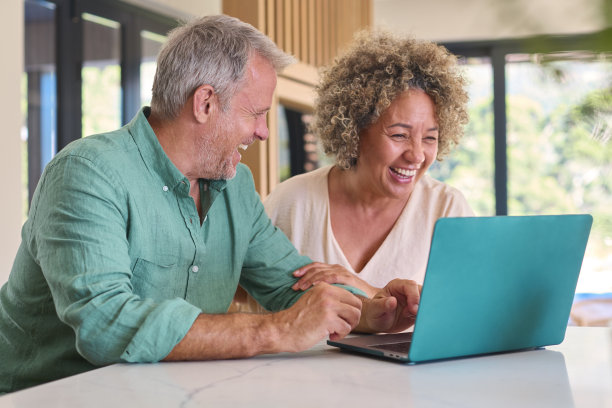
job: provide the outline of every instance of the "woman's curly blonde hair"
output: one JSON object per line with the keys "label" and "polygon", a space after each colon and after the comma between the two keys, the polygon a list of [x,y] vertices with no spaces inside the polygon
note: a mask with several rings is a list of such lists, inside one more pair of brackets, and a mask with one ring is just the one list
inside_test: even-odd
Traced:
{"label": "woman's curly blonde hair", "polygon": [[322,70],[321,81],[316,89],[317,95],[310,130],[319,137],[326,154],[335,156],[336,164],[342,168],[349,169],[356,165],[359,154],[360,132],[376,121],[398,95],[409,89],[421,89],[433,99],[439,130],[439,138],[437,159],[441,160],[462,137],[464,125],[468,122],[466,82],[457,63],[457,58],[445,48],[431,42],[397,37],[389,33],[363,31],[357,34],[353,43],[344,54],[336,58],[331,66]]}

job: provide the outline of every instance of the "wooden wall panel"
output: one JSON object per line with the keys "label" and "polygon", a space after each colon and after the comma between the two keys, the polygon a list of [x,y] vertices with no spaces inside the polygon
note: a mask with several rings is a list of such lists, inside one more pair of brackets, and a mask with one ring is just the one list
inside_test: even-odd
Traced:
{"label": "wooden wall panel", "polygon": [[274,40],[279,47],[298,58],[301,62],[318,67],[329,64],[338,53],[352,39],[354,32],[371,26],[373,7],[372,0],[223,0],[223,12],[241,19],[250,23]]}
{"label": "wooden wall panel", "polygon": [[301,9],[300,0],[292,0],[292,13],[291,20],[293,35],[293,41],[292,45],[293,49],[293,53],[297,58],[301,58],[299,51],[301,45],[302,21],[300,13]]}
{"label": "wooden wall panel", "polygon": [[303,0],[308,2],[308,12],[307,16],[308,22],[308,32],[307,55],[307,59],[302,62],[317,66],[316,65],[315,61],[316,57],[316,28],[315,24],[316,14],[316,0]]}
{"label": "wooden wall panel", "polygon": [[300,0],[300,47],[299,52],[295,54],[301,61],[307,61],[308,57],[308,46],[307,46],[309,38],[308,35],[308,24],[309,26],[308,17],[308,4],[307,0]]}
{"label": "wooden wall panel", "polygon": [[262,17],[266,22],[266,30],[261,30],[265,33],[271,38],[275,38],[276,34],[275,23],[276,18],[275,15],[275,9],[274,4],[275,0],[268,0],[263,3],[265,8],[263,12],[264,17]]}

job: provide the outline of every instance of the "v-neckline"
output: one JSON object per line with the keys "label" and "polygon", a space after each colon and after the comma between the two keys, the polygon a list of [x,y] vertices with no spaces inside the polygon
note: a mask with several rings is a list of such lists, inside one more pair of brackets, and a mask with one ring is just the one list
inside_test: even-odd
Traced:
{"label": "v-neckline", "polygon": [[363,275],[365,271],[369,268],[369,265],[373,264],[375,259],[381,251],[387,244],[390,238],[397,231],[397,226],[404,215],[410,202],[410,198],[407,200],[398,217],[395,221],[391,229],[382,242],[361,270],[357,272],[349,261],[336,238],[332,227],[331,218],[331,206],[329,190],[329,178],[333,166],[330,166],[324,178],[324,182],[322,188],[324,188],[326,200],[326,212],[327,234],[331,237],[332,243],[342,260],[345,266],[348,266],[350,271],[358,275]]}

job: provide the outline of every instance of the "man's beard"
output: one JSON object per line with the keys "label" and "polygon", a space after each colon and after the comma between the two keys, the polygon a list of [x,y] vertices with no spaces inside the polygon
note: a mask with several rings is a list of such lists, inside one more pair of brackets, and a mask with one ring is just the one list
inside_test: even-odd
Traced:
{"label": "man's beard", "polygon": [[221,113],[211,135],[203,139],[199,149],[199,156],[202,169],[202,173],[207,175],[206,179],[216,180],[232,179],[236,173],[236,169],[232,163],[234,147],[228,152],[223,150],[227,150],[227,145],[221,142],[226,138],[228,138],[231,131],[229,117],[226,113]]}

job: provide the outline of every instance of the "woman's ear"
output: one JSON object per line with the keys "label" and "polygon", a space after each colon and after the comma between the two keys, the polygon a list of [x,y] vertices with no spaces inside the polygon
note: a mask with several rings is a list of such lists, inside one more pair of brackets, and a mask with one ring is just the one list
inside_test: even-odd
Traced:
{"label": "woman's ear", "polygon": [[216,113],[219,109],[219,102],[213,87],[209,85],[202,85],[195,90],[193,97],[193,111],[194,117],[199,123],[203,123],[207,122],[212,114]]}

